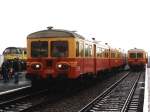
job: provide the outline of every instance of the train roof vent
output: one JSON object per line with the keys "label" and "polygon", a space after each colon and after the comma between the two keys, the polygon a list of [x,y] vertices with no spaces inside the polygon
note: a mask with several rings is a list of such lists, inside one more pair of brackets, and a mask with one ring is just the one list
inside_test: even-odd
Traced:
{"label": "train roof vent", "polygon": [[93,41],[95,41],[95,38],[92,38]]}
{"label": "train roof vent", "polygon": [[50,26],[46,28],[49,30],[52,30],[53,28],[54,27]]}
{"label": "train roof vent", "polygon": [[72,32],[76,33],[78,31],[74,30]]}

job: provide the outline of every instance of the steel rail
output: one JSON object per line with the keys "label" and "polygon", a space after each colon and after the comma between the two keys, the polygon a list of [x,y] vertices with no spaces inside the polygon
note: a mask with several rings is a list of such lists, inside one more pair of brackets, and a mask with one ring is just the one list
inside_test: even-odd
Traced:
{"label": "steel rail", "polygon": [[126,100],[122,108],[121,112],[126,112],[127,110],[133,95],[134,95],[135,90],[138,82],[141,75],[141,73],[139,73],[139,75],[135,82],[134,83],[130,92],[127,99]]}
{"label": "steel rail", "polygon": [[92,101],[80,110],[77,112],[85,112],[90,108],[96,103],[98,102],[96,101],[98,101],[108,94],[109,94],[111,90],[117,86],[121,81],[129,75],[129,72],[124,75],[126,76],[124,76],[116,82],[102,93],[98,96]]}
{"label": "steel rail", "polygon": [[[25,109],[20,111],[21,112],[28,112],[29,110],[29,112],[33,110],[34,108],[39,107],[40,107],[42,103],[43,106],[43,102],[41,101],[36,103],[35,104]],[[47,99],[44,101],[44,104],[50,101]],[[126,75],[128,74],[127,72]],[[55,98],[54,101],[56,100]],[[53,100],[51,102],[54,100],[50,99]]]}
{"label": "steel rail", "polygon": [[33,93],[19,97],[17,97],[17,98],[6,101],[0,103],[0,108],[3,108],[8,105],[13,104],[16,102],[20,101],[26,98],[31,97],[35,95],[41,94],[42,93],[48,91],[48,89],[46,89]]}

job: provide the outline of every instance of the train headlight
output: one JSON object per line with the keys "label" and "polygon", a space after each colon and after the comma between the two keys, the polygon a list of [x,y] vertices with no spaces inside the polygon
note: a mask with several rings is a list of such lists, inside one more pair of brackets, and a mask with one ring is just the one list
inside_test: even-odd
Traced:
{"label": "train headlight", "polygon": [[41,68],[41,64],[37,64],[39,63],[36,64],[32,64],[31,67],[33,70],[40,70]]}
{"label": "train headlight", "polygon": [[35,65],[36,68],[40,68],[40,65],[38,64]]}
{"label": "train headlight", "polygon": [[69,69],[69,65],[65,63],[60,63],[62,64],[58,64],[57,67],[59,70],[68,70]]}
{"label": "train headlight", "polygon": [[62,68],[62,64],[58,64],[57,66],[58,68]]}

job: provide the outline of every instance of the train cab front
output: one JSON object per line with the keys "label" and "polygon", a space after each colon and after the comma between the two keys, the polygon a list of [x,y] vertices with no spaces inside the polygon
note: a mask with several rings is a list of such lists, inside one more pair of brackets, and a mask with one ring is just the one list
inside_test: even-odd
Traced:
{"label": "train cab front", "polygon": [[27,78],[34,79],[56,79],[60,78],[75,79],[78,77],[79,77],[80,73],[79,65],[77,65],[77,62],[75,58],[75,43],[74,38],[47,38],[43,40],[41,40],[37,39],[29,39],[28,42],[28,51],[27,68],[27,75],[26,73]]}
{"label": "train cab front", "polygon": [[145,69],[145,63],[146,65],[145,60],[141,59],[133,59],[131,60],[132,59],[128,60],[128,63],[131,70],[136,70],[136,71]]}
{"label": "train cab front", "polygon": [[50,79],[75,79],[79,77],[80,73],[79,69],[78,69],[79,67],[77,66],[77,62],[72,60],[69,60],[65,58],[61,58],[63,59],[45,59],[41,61],[33,62],[28,62],[27,65],[27,72],[26,77],[32,80],[32,79],[36,79],[41,80],[41,79],[45,80]]}

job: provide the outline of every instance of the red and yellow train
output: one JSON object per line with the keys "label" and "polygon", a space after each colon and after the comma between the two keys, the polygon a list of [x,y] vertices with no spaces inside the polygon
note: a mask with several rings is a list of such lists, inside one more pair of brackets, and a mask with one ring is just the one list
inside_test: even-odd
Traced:
{"label": "red and yellow train", "polygon": [[104,71],[108,71],[114,69],[120,68],[124,66],[126,62],[125,55],[125,53],[121,52],[120,49],[113,49],[109,46],[106,44],[103,45],[93,40],[94,41],[89,41],[87,40],[82,36],[73,31],[54,29],[50,26],[47,30],[39,31],[28,35],[27,40],[27,77],[31,79],[31,80],[42,79],[47,79],[49,78],[54,79],[64,77],[68,79],[75,79],[89,75],[96,77],[97,75],[101,75],[100,73]]}
{"label": "red and yellow train", "polygon": [[148,56],[147,52],[142,49],[140,49],[134,48],[136,49],[132,49],[128,50],[128,64],[130,68],[130,69],[135,70],[140,70],[145,69],[145,64],[146,64],[148,60]]}

